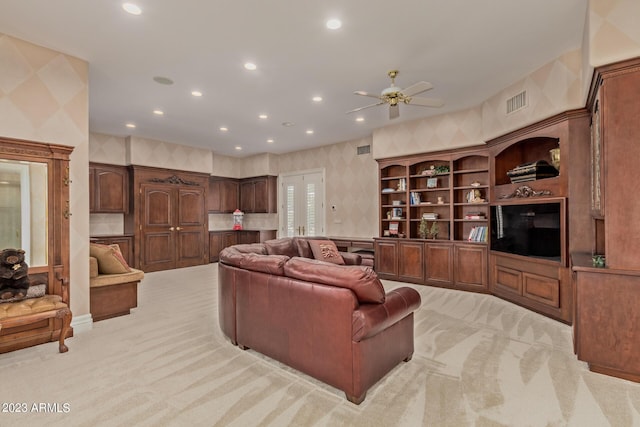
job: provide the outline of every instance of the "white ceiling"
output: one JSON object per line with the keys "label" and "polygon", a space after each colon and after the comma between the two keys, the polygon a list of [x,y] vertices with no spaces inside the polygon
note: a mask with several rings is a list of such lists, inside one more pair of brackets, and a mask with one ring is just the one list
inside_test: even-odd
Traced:
{"label": "white ceiling", "polygon": [[[276,0],[266,1],[132,0],[144,10],[138,17],[123,12],[120,1],[94,0],[0,0],[0,31],[89,61],[89,131],[120,136],[130,135],[211,149],[224,155],[243,156],[265,152],[282,153],[364,137],[386,125],[476,106],[505,87],[563,53],[581,46],[588,0],[547,0],[525,1],[503,0],[376,0],[322,1]],[[387,106],[374,107],[357,114],[344,114],[349,110],[372,103],[377,100],[352,94],[356,90],[378,93],[391,83],[386,74],[391,69],[401,70],[395,84],[403,88],[422,80],[431,82],[435,88],[418,96],[442,98],[447,104],[439,109],[401,104],[399,119],[389,120]],[[344,21],[341,30],[329,31],[324,24],[332,16]],[[153,76],[170,77],[175,83],[169,87],[154,82]],[[259,67],[251,73],[242,67],[249,60]],[[203,92],[202,98],[194,98],[190,93],[194,88]],[[323,97],[321,104],[310,101],[315,94]],[[153,115],[154,108],[164,110],[164,116]],[[132,131],[124,126],[128,121],[137,125]],[[270,116],[265,121],[257,118],[262,112]],[[294,122],[293,127],[283,127],[282,122]],[[223,134],[218,127],[226,126],[230,130]],[[366,121],[357,123],[355,117],[362,116]]]}

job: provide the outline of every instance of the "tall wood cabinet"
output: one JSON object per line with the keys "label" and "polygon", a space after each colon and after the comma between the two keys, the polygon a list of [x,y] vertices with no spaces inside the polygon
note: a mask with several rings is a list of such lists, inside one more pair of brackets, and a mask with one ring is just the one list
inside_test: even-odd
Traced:
{"label": "tall wood cabinet", "polygon": [[[590,237],[591,246],[581,251],[572,251],[572,263],[575,276],[576,318],[574,325],[574,344],[578,358],[588,363],[590,370],[640,382],[640,320],[638,316],[640,303],[640,225],[636,215],[640,207],[640,199],[633,194],[638,174],[640,115],[640,58],[601,67],[595,70],[588,105],[591,116],[591,180],[585,180],[585,184],[590,184],[590,222],[583,232]],[[590,257],[593,253],[605,255],[606,268],[595,268]]]}
{"label": "tall wood cabinet", "polygon": [[134,257],[137,267],[147,272],[204,264],[208,262],[208,230],[207,201],[206,197],[208,190],[209,176],[205,174],[139,166],[131,166],[132,176],[133,207],[125,218],[125,232],[134,234]]}

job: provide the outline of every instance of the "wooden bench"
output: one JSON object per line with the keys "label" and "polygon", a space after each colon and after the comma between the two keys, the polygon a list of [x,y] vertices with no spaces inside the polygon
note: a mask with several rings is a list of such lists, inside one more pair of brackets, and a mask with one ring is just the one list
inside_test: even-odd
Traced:
{"label": "wooden bench", "polygon": [[130,272],[114,274],[98,274],[97,260],[90,256],[90,309],[93,320],[98,321],[129,314],[131,309],[137,307],[137,286],[144,276],[144,272],[140,270],[132,268]]}
{"label": "wooden bench", "polygon": [[[68,349],[64,342],[70,328],[72,314],[67,305],[62,301],[62,297],[58,295],[46,295],[36,298],[26,299],[19,301],[0,304],[0,330],[5,329],[17,328],[53,318],[62,319],[62,326],[59,337],[59,351],[64,354]],[[17,344],[22,337],[17,333],[13,339]]]}

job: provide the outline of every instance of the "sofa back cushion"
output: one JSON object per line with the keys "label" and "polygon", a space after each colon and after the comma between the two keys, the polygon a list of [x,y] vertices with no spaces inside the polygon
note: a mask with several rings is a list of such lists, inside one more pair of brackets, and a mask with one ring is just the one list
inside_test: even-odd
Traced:
{"label": "sofa back cushion", "polygon": [[266,255],[267,251],[265,245],[261,243],[252,243],[250,244],[238,244],[233,246],[238,252],[243,253],[253,253],[262,255]]}
{"label": "sofa back cushion", "polygon": [[282,276],[284,275],[284,266],[290,257],[283,255],[264,255],[255,253],[238,251],[235,246],[231,246],[222,250],[219,255],[220,262],[247,270],[255,271]]}
{"label": "sofa back cushion", "polygon": [[265,241],[264,244],[268,255],[284,255],[289,257],[293,257],[298,256],[298,250],[293,238],[285,237],[287,238],[274,239]]}
{"label": "sofa back cushion", "polygon": [[344,265],[345,261],[339,252],[336,245],[333,241],[329,240],[309,240],[308,244],[313,254],[314,259],[328,262],[340,265]]}
{"label": "sofa back cushion", "polygon": [[360,266],[344,266],[317,260],[298,257],[293,257],[284,266],[284,274],[288,277],[311,282],[320,283],[333,286],[351,289],[360,303],[384,303],[385,299],[385,292],[383,287],[375,272],[370,267]]}
{"label": "sofa back cushion", "polygon": [[309,239],[305,238],[294,237],[293,239],[297,248],[298,252],[298,256],[305,258],[313,259],[314,257],[313,253],[309,245]]}

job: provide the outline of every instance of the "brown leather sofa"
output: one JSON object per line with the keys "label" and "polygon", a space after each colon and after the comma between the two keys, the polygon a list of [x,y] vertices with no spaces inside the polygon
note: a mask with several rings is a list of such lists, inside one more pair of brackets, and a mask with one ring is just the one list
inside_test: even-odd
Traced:
{"label": "brown leather sofa", "polygon": [[219,265],[219,321],[223,333],[242,349],[250,348],[294,368],[345,392],[347,399],[357,405],[365,399],[367,390],[402,361],[410,361],[414,350],[414,312],[421,303],[418,292],[408,287],[399,288],[386,293],[375,272],[370,267],[357,265],[338,265],[313,259],[309,255],[306,239],[289,238],[269,241],[262,244],[237,245],[221,250]]}

